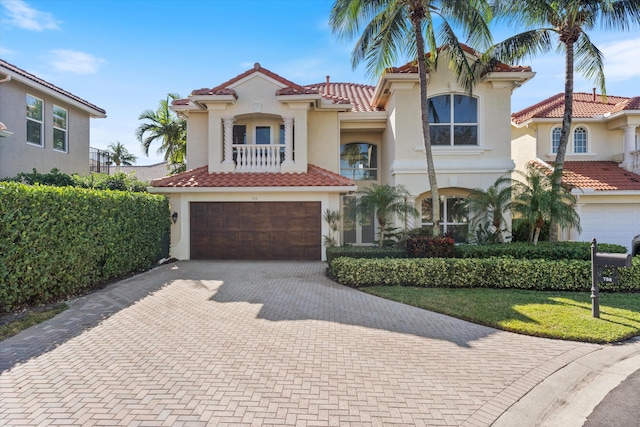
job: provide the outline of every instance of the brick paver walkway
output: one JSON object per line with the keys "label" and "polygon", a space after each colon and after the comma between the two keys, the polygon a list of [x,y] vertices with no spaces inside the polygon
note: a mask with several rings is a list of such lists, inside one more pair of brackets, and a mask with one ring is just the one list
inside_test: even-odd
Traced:
{"label": "brick paver walkway", "polygon": [[115,284],[75,302],[73,307],[50,321],[0,343],[0,426],[34,425],[169,425],[173,426],[236,425],[452,425],[485,426],[551,373],[600,346],[535,338],[498,331],[371,296],[333,283],[324,276],[324,262],[262,262],[188,261],[167,265]]}

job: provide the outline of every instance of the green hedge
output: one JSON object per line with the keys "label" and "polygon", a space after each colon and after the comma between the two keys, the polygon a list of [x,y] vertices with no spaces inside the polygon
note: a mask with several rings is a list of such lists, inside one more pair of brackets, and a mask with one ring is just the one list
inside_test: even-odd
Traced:
{"label": "green hedge", "polygon": [[358,246],[342,246],[338,247],[326,247],[326,254],[327,262],[330,263],[334,259],[339,257],[362,258],[406,258],[407,256],[405,249],[401,248],[388,247]]}
{"label": "green hedge", "polygon": [[115,191],[104,191],[66,187],[31,186],[3,181],[0,185],[0,313],[27,304],[36,304],[76,294],[104,281],[130,272],[149,268],[163,256],[163,242],[167,240],[170,224],[168,202],[163,196]]}
{"label": "green hedge", "polygon": [[[529,260],[508,258],[464,259],[431,258],[415,259],[358,259],[342,257],[333,260],[329,265],[329,272],[336,281],[345,285],[355,287],[396,285],[420,287],[509,288],[539,290],[586,291],[591,290],[591,262],[580,260],[565,260],[553,261],[538,259]],[[635,257],[632,268],[619,270],[619,284],[600,283],[600,289],[604,291],[640,291],[640,258]]]}
{"label": "green hedge", "polygon": [[[456,246],[455,256],[458,258],[484,258],[510,256],[514,258],[527,259],[566,260],[572,259],[575,260],[590,260],[591,248],[591,242],[559,242],[553,243],[541,242],[536,246],[526,243],[515,243],[488,245],[462,245]],[[598,244],[598,252],[621,253],[627,253],[626,247],[619,245],[602,243],[604,244]]]}

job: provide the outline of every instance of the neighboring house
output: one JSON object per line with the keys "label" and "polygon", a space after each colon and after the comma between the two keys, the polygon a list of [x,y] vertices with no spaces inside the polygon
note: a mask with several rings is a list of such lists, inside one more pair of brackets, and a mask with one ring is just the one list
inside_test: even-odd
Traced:
{"label": "neighboring house", "polygon": [[[344,211],[352,192],[373,183],[405,186],[413,196],[416,208],[424,212],[420,220],[409,220],[409,227],[432,224],[428,214],[431,202],[422,137],[417,68],[409,65],[388,70],[375,86],[327,81],[306,86],[297,84],[256,64],[253,68],[215,87],[195,90],[188,98],[174,102],[172,109],[187,120],[187,172],[152,182],[152,192],[168,195],[178,220],[172,229],[172,256],[181,259],[212,258],[273,259],[324,259],[322,236],[330,232],[321,215],[327,209]],[[462,240],[466,237],[468,216],[461,203],[473,188],[489,186],[513,167],[509,121],[512,90],[534,76],[529,67],[509,67],[502,64],[478,82],[471,97],[459,86],[453,73],[444,65],[429,75],[429,86],[432,143],[441,198],[443,228]],[[371,217],[362,221],[342,220],[341,244],[372,244],[376,237],[375,223]],[[469,60],[474,60],[473,51],[468,49]]]}
{"label": "neighboring house", "polygon": [[114,164],[110,165],[108,174],[113,175],[117,173],[134,174],[139,181],[148,182],[157,179],[165,177],[169,174],[169,170],[167,162],[163,162],[151,165],[122,165],[118,166]]}
{"label": "neighboring house", "polygon": [[41,172],[48,172],[55,167],[64,173],[89,174],[89,154],[90,118],[106,118],[106,111],[5,61],[0,60],[0,120],[7,129],[0,131],[0,178],[12,177],[21,172],[31,172],[34,168]]}
{"label": "neighboring house", "polygon": [[[621,244],[630,248],[632,238],[640,232],[640,144],[638,135],[640,131],[640,97],[633,98],[610,96],[605,100],[594,93],[574,93],[572,129],[564,164],[563,182],[573,187],[572,193],[578,198],[577,211],[581,219],[582,234],[572,230],[564,230],[563,240],[591,241],[594,237],[600,242]],[[551,168],[557,152],[564,109],[564,93],[561,93],[512,115],[512,153],[517,169],[524,170],[526,163],[535,159],[542,167]]]}

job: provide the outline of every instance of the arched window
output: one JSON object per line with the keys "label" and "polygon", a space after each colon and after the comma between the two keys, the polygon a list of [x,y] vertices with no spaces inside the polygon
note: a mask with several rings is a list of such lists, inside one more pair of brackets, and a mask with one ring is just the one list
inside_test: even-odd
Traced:
{"label": "arched window", "polygon": [[341,175],[352,179],[356,181],[363,180],[377,180],[377,168],[378,164],[377,157],[377,146],[373,144],[361,142],[342,144],[340,156],[340,171]]}
{"label": "arched window", "polygon": [[573,136],[573,153],[588,153],[588,144],[587,131],[584,127],[580,126],[574,129]]}
{"label": "arched window", "polygon": [[[464,197],[455,195],[448,195],[446,196],[440,196],[440,210],[442,221],[442,234],[448,233],[457,243],[466,242],[468,239],[468,209],[466,206]],[[428,197],[422,200],[422,226],[433,226],[432,209],[432,199]]]}
{"label": "arched window", "polygon": [[466,95],[447,94],[433,97],[428,99],[428,108],[430,124],[430,133],[432,145],[444,146],[455,146],[478,145],[478,120],[477,99]]}
{"label": "arched window", "polygon": [[552,141],[552,153],[557,153],[559,148],[561,133],[561,128],[559,127],[555,127],[552,131],[551,139]]}

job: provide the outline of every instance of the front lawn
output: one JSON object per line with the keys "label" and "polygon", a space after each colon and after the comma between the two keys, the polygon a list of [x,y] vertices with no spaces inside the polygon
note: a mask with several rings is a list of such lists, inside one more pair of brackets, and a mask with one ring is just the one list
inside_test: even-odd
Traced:
{"label": "front lawn", "polygon": [[640,334],[640,293],[600,293],[600,318],[593,318],[591,312],[591,300],[589,292],[530,291],[509,289],[429,288],[420,288],[400,286],[378,286],[374,287],[361,288],[362,291],[385,298],[458,318],[512,332],[543,337],[598,343],[608,343],[621,341]]}

